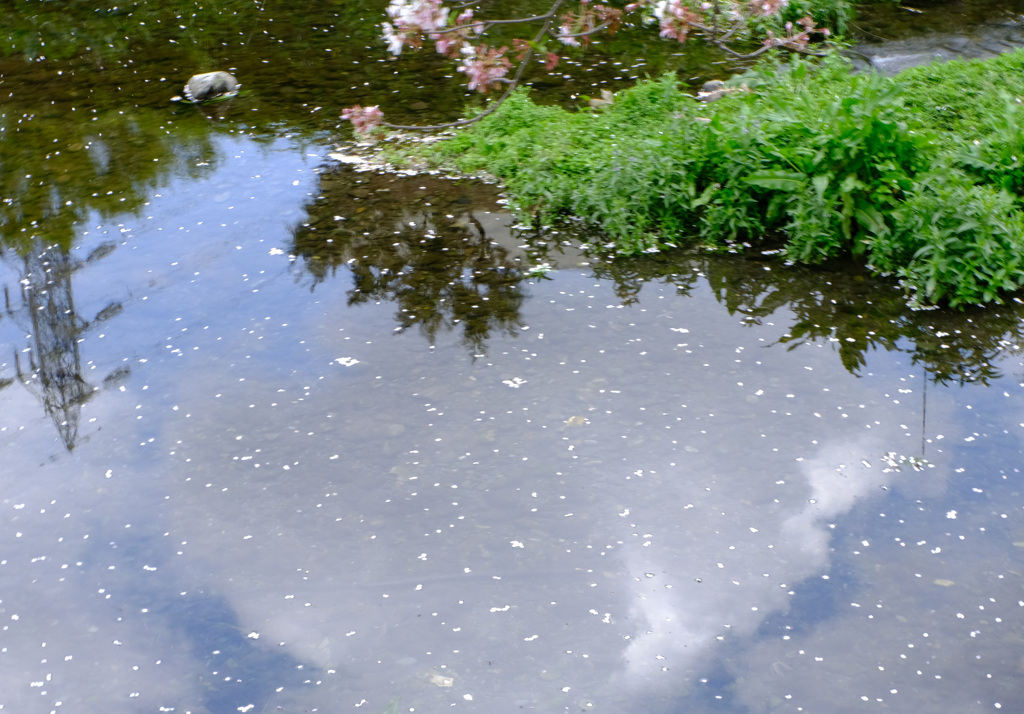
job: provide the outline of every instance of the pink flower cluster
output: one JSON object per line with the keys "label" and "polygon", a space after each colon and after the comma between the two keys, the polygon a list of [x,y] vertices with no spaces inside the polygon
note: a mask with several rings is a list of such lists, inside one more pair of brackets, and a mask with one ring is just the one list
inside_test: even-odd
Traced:
{"label": "pink flower cluster", "polygon": [[493,85],[498,83],[507,75],[512,63],[505,57],[506,47],[498,49],[488,48],[486,44],[475,47],[464,47],[462,51],[463,55],[462,64],[456,69],[467,74],[470,80],[468,88],[483,93],[489,92]]}
{"label": "pink flower cluster", "polygon": [[700,24],[701,17],[695,13],[681,0],[660,0],[654,7],[653,12],[660,25],[660,37],[675,39],[680,42],[685,41],[692,26]]}
{"label": "pink flower cluster", "polygon": [[449,10],[443,7],[440,0],[391,0],[386,12],[395,25],[390,22],[382,23],[384,37],[388,44],[389,51],[396,56],[400,55],[404,46],[408,45],[417,48],[421,46],[423,36],[432,34],[446,26],[448,20]]}
{"label": "pink flower cluster", "polygon": [[568,46],[578,47],[582,44],[576,37],[572,37],[576,29],[572,26],[566,17],[564,24],[559,27],[557,33],[557,39],[564,44]]}
{"label": "pink flower cluster", "polygon": [[473,8],[468,8],[458,15],[452,28],[448,25],[450,10],[441,5],[441,0],[391,0],[387,13],[391,21],[382,23],[383,35],[390,53],[399,56],[406,45],[418,49],[422,47],[424,38],[434,41],[437,52],[455,59],[471,36],[482,34],[485,24],[473,21]]}
{"label": "pink flower cluster", "polygon": [[473,9],[468,8],[456,18],[454,27],[442,33],[431,34],[429,38],[435,40],[435,48],[438,53],[454,59],[459,55],[461,50],[467,43],[468,37],[472,34],[479,35],[483,30],[483,23],[473,23]]}
{"label": "pink flower cluster", "polygon": [[351,121],[356,132],[362,134],[370,133],[379,127],[383,121],[383,113],[378,106],[361,107],[359,104],[352,107],[344,109],[341,116],[345,120]]}
{"label": "pink flower cluster", "polygon": [[[565,45],[585,47],[596,32],[614,33],[621,24],[623,13],[641,11],[645,23],[657,23],[662,37],[684,42],[692,30],[703,32],[715,44],[722,46],[753,17],[776,15],[789,5],[789,0],[634,0],[621,9],[587,0],[578,0],[578,8],[563,13],[557,32],[545,24],[544,33]],[[471,2],[461,4],[462,11],[448,24],[454,12],[443,5],[443,0],[389,0],[387,11],[388,21],[382,23],[383,36],[391,53],[398,56],[406,46],[420,49],[426,41],[433,41],[437,52],[459,62],[458,71],[468,75],[468,88],[485,94],[501,83],[513,83],[507,76],[512,67],[507,47],[493,48],[475,42],[493,24],[542,20],[550,21],[551,15],[515,20],[484,21],[475,19]],[[804,17],[794,23],[786,23],[784,36],[778,37],[768,30],[763,43],[768,47],[784,46],[798,49],[808,44],[813,36],[828,35],[828,30],[816,27],[811,17]],[[548,50],[542,35],[533,41],[513,40],[514,53],[520,64],[535,56],[544,62],[547,71],[552,71],[560,61],[558,55]],[[380,108],[356,106],[344,110],[342,117],[351,122],[358,133],[370,133],[385,123]],[[719,20],[735,23],[730,30],[719,28]],[[764,50],[746,55],[752,58]],[[553,10],[563,5],[559,2],[554,4]]]}
{"label": "pink flower cluster", "polygon": [[831,32],[826,28],[816,28],[813,18],[806,16],[796,22],[802,30],[797,30],[791,21],[785,24],[787,36],[783,38],[775,37],[772,32],[768,30],[767,37],[763,42],[764,45],[771,47],[786,46],[796,48],[805,47],[810,41],[811,34],[819,34],[827,37]]}
{"label": "pink flower cluster", "polygon": [[788,0],[748,0],[748,6],[749,10],[752,14],[767,17],[777,14],[788,5]]}

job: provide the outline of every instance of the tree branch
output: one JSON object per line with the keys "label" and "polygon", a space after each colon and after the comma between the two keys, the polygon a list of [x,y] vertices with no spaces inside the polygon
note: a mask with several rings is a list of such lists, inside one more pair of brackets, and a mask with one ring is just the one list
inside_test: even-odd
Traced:
{"label": "tree branch", "polygon": [[[479,121],[492,114],[510,97],[521,82],[527,66],[535,53],[531,44],[524,54],[507,90],[496,100],[491,103],[486,110],[475,116],[464,119],[442,124],[425,126],[419,125],[400,125],[382,122],[383,126],[391,129],[413,131],[430,131],[465,126]],[[550,29],[551,21],[557,14],[558,9],[566,0],[556,0],[551,10],[544,17],[544,24],[536,35],[532,44],[539,43]]]}
{"label": "tree branch", "polygon": [[[379,107],[350,107],[343,112],[343,118],[351,120],[358,132],[368,132],[379,126],[406,131],[429,131],[467,126],[493,114],[522,83],[527,67],[547,38],[572,46],[580,46],[576,39],[589,37],[603,31],[613,32],[621,22],[622,10],[589,4],[589,0],[580,0],[579,16],[573,10],[562,16],[564,24],[556,30],[552,28],[567,0],[553,0],[547,12],[527,17],[505,19],[473,20],[473,11],[480,6],[479,0],[460,1],[453,7],[466,10],[459,16],[464,23],[451,27],[440,27],[450,17],[441,0],[392,0],[387,13],[396,26],[383,22],[384,36],[391,52],[397,56],[405,45],[420,48],[425,38],[436,41],[438,52],[462,63],[458,69],[470,77],[469,88],[485,92],[499,84],[507,85],[505,91],[475,116],[435,125],[401,125],[383,121]],[[785,37],[777,37],[769,30],[762,46],[753,51],[742,52],[731,45],[746,42],[751,20],[758,15],[775,16],[786,0],[761,0],[755,7],[748,0],[713,0],[698,7],[685,0],[641,0],[625,5],[625,12],[643,10],[646,20],[659,20],[662,36],[684,42],[694,30],[729,57],[744,61],[753,59],[776,48],[818,57],[824,53],[806,48],[812,33],[829,33],[818,29],[809,15],[796,22],[804,30],[796,33],[793,24],[786,22]],[[540,27],[532,41],[517,39],[513,44],[519,53],[518,65],[511,79],[505,76],[514,63],[506,55],[507,47],[496,49],[480,43],[474,44],[471,35],[482,35],[495,26],[540,23]],[[548,71],[557,63],[557,54],[548,51]]]}

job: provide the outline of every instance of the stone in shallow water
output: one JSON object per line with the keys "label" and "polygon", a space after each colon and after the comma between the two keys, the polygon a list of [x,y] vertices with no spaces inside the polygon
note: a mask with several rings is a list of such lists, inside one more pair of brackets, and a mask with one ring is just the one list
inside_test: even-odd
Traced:
{"label": "stone in shallow water", "polygon": [[237,92],[240,85],[234,76],[227,72],[221,71],[193,75],[188,81],[183,92],[186,99],[191,102],[198,103],[224,97],[234,96]]}

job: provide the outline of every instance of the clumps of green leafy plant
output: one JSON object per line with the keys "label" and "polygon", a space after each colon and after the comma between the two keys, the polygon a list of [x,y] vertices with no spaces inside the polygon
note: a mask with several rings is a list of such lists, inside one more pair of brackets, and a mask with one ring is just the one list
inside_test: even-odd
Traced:
{"label": "clumps of green leafy plant", "polygon": [[[956,82],[960,91],[972,94],[965,77],[994,77],[965,62],[894,80],[874,74],[852,74],[843,59],[833,56],[821,63],[765,61],[746,75],[731,80],[721,101],[704,105],[681,90],[674,76],[641,84],[616,96],[612,104],[595,111],[570,112],[532,104],[522,92],[490,117],[432,150],[465,170],[486,170],[504,179],[520,213],[541,220],[568,213],[600,230],[618,252],[628,254],[696,240],[715,248],[782,238],[787,259],[811,264],[851,255],[877,272],[899,276],[919,305],[943,302],[953,306],[994,301],[1024,284],[1024,218],[1017,198],[1024,189],[1024,121],[1016,97],[1001,98],[990,113],[920,111],[930,97],[945,96],[945,82]],[[963,132],[985,127],[984,137],[968,140]],[[1024,59],[1003,60],[1003,71]]]}
{"label": "clumps of green leafy plant", "polygon": [[868,264],[879,272],[899,275],[915,293],[913,303],[930,304],[946,301],[953,305],[995,302],[1001,300],[1000,293],[1013,291],[1024,285],[1024,217],[1012,195],[996,186],[975,183],[964,173],[948,169],[941,173],[932,173],[922,177],[908,197],[895,211],[892,233],[875,240]]}
{"label": "clumps of green leafy plant", "polygon": [[[733,188],[724,196],[713,196],[707,204],[711,219],[701,233],[712,242],[743,239],[780,231],[787,236],[786,255],[797,262],[816,263],[850,253],[858,256],[868,250],[875,234],[887,232],[886,215],[913,183],[914,176],[927,166],[927,137],[908,129],[900,116],[898,91],[887,79],[874,74],[852,75],[836,60],[819,69],[801,61],[789,67],[768,64],[751,78],[758,82],[758,89],[729,115],[720,113],[709,123],[709,130],[721,135],[711,176],[712,185],[728,184]],[[730,228],[719,236],[713,213],[720,209],[735,214],[739,205],[745,212],[742,235]]]}
{"label": "clumps of green leafy plant", "polygon": [[954,154],[955,160],[982,181],[996,185],[1018,196],[1024,191],[1024,117],[1020,98],[1014,99],[1004,91],[999,93],[1003,106],[1001,111],[995,114],[982,138],[975,138]]}
{"label": "clumps of green leafy plant", "polygon": [[994,123],[998,123],[1005,104],[1005,96],[1024,97],[1024,52],[1009,52],[984,61],[956,60],[944,63],[932,63],[908,69],[900,73],[895,80],[899,85],[907,111],[936,132],[949,132],[958,137],[973,137],[986,135]]}
{"label": "clumps of green leafy plant", "polygon": [[854,4],[845,0],[790,0],[780,12],[780,21],[785,22],[791,22],[796,23],[801,17],[811,16],[819,26],[829,28],[833,36],[842,36],[846,34],[854,15]]}

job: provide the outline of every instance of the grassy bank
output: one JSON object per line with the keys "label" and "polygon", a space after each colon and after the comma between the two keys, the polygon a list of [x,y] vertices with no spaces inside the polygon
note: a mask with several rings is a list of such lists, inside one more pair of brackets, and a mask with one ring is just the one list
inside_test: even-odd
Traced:
{"label": "grassy bank", "polygon": [[919,66],[894,78],[850,73],[847,63],[836,56],[816,65],[797,59],[786,65],[766,61],[753,71],[728,82],[732,91],[715,103],[703,104],[681,91],[674,76],[641,84],[616,96],[613,104],[601,110],[574,113],[533,104],[524,92],[510,100],[498,112],[454,137],[429,147],[432,159],[468,171],[486,170],[504,180],[518,212],[537,221],[572,215],[593,226],[618,252],[631,253],[697,241],[716,248],[768,242],[781,245],[787,259],[811,264],[849,255],[879,272],[900,277],[917,303],[961,305],[999,301],[1024,284],[1024,218],[1020,197],[1024,184],[1024,51],[988,60]]}

